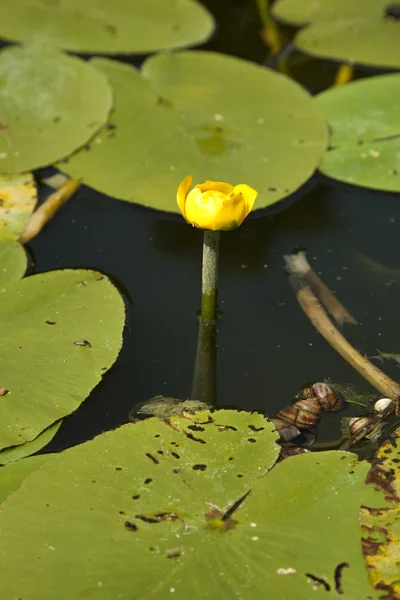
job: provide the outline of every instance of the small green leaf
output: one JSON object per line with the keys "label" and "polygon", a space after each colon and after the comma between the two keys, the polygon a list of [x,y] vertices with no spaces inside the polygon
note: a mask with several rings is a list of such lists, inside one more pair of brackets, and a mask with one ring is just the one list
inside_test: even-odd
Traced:
{"label": "small green leaf", "polygon": [[32,173],[13,176],[0,176],[0,239],[9,240],[18,240],[26,225],[35,207],[37,200],[37,192],[35,183]]}
{"label": "small green leaf", "polygon": [[113,0],[112,6],[108,0],[61,0],[40,2],[36,0],[3,0],[0,4],[0,36],[13,41],[39,42],[80,53],[137,53],[142,54],[164,49],[200,44],[208,39],[214,28],[214,21],[211,15],[200,3],[193,0],[176,0],[172,2],[164,0]]}
{"label": "small green leaf", "polygon": [[121,347],[124,318],[123,302],[117,290],[106,277],[93,271],[77,270],[65,270],[31,276],[11,285],[0,297],[0,328],[1,332],[0,359],[0,386],[7,389],[8,393],[0,398],[0,448],[16,446],[35,439],[45,429],[78,407],[114,362]]}
{"label": "small green leaf", "polygon": [[19,445],[4,449],[0,451],[0,465],[5,465],[12,462],[18,461],[37,452],[46,446],[54,437],[62,424],[62,419],[46,429],[31,441]]}
{"label": "small green leaf", "polygon": [[[382,496],[364,485],[368,464],[358,462],[355,455],[342,452],[315,453],[286,459],[271,470],[279,451],[271,425],[262,415],[224,410],[199,413],[191,418],[173,417],[170,424],[153,418],[124,426],[56,456],[28,478],[22,487],[5,502],[0,513],[0,593],[3,598],[19,597],[31,600],[70,600],[94,596],[105,599],[133,597],[160,600],[169,598],[201,600],[215,597],[216,589],[220,599],[258,600],[266,594],[275,600],[308,600],[312,597],[337,598],[338,568],[343,600],[374,599],[378,597],[370,586],[361,551],[358,519],[360,504],[373,504]],[[44,586],[40,573],[51,573]],[[64,567],[73,563],[73,575]]]}
{"label": "small green leaf", "polygon": [[35,47],[28,48],[8,47],[0,52],[0,173],[18,173],[45,166],[63,158],[83,145],[104,125],[112,105],[112,91],[104,75],[83,60],[63,54],[59,51]]}
{"label": "small green leaf", "polygon": [[400,120],[397,99],[400,93],[400,73],[373,77],[353,82],[324,92],[317,97],[317,102],[326,115],[332,134],[329,150],[325,154],[322,164],[320,168],[323,173],[333,178],[349,183],[366,187],[390,191],[400,191],[400,171],[398,158],[400,150]]}
{"label": "small green leaf", "polygon": [[22,278],[26,270],[27,264],[27,257],[24,248],[17,241],[7,242],[0,239],[0,294],[4,291],[5,287]]}
{"label": "small green leaf", "polygon": [[134,202],[164,211],[179,212],[176,201],[177,186],[183,178],[191,173],[196,184],[206,180],[225,181],[234,184],[247,183],[259,191],[254,209],[271,205],[298,189],[314,172],[326,146],[327,138],[326,124],[316,104],[307,92],[288,78],[266,68],[235,58],[208,52],[181,52],[173,54],[161,54],[146,61],[141,72],[125,64],[105,59],[95,59],[91,62],[108,77],[114,88],[116,105],[111,122],[95,139],[89,150],[78,152],[58,168],[104,193],[125,201]]}
{"label": "small green leaf", "polygon": [[383,18],[386,8],[389,3],[387,0],[302,0],[277,0],[273,5],[272,10],[273,16],[277,19],[295,26],[302,26],[320,20],[332,21],[338,18],[363,17],[379,20]]}
{"label": "small green leaf", "polygon": [[38,468],[50,459],[52,455],[46,454],[48,455],[42,455],[26,458],[15,463],[0,468],[0,503],[4,501],[7,496],[17,490],[18,490],[25,477]]}

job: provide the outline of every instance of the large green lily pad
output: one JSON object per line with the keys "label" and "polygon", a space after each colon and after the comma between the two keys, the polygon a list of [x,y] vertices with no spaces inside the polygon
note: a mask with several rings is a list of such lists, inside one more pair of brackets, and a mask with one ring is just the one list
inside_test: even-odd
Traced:
{"label": "large green lily pad", "polygon": [[391,439],[384,442],[378,452],[367,478],[367,483],[382,490],[385,495],[386,503],[382,502],[379,508],[375,506],[369,509],[369,504],[362,508],[361,521],[363,532],[363,549],[370,576],[375,588],[386,593],[380,598],[400,598],[400,578],[399,574],[400,556],[400,437],[400,427],[392,435]]}
{"label": "large green lily pad", "polygon": [[176,0],[172,2],[164,0],[113,0],[112,4],[107,0],[59,0],[55,1],[31,0],[3,0],[0,4],[0,36],[13,41],[40,42],[75,52],[92,53],[146,53],[158,50],[198,44],[206,41],[214,29],[214,21],[211,15],[200,3],[193,0]]}
{"label": "large green lily pad", "polygon": [[279,0],[272,5],[272,13],[275,18],[295,26],[302,26],[318,20],[334,20],[338,18],[363,17],[378,20],[384,16],[387,4],[390,4],[389,0],[300,0]]}
{"label": "large green lily pad", "polygon": [[371,188],[392,191],[400,191],[400,165],[399,161],[400,145],[400,118],[397,99],[400,93],[400,74],[378,76],[358,81],[326,91],[317,97],[317,102],[326,115],[332,134],[329,150],[326,153],[319,169],[327,175],[344,182]]}
{"label": "large green lily pad", "polygon": [[7,496],[18,489],[26,477],[32,472],[41,466],[51,458],[51,455],[39,455],[32,457],[26,458],[15,463],[0,468],[0,503],[4,501]]}
{"label": "large green lily pad", "polygon": [[9,392],[0,398],[0,449],[15,446],[34,439],[51,424],[75,410],[101,380],[102,375],[108,370],[115,360],[121,347],[124,318],[123,302],[117,290],[106,277],[96,272],[81,270],[66,270],[41,274],[26,278],[11,285],[0,296],[0,386]]}
{"label": "large green lily pad", "polygon": [[299,188],[314,173],[327,142],[326,125],[318,107],[308,93],[290,79],[271,70],[231,57],[205,52],[180,52],[156,56],[146,61],[141,72],[128,65],[105,59],[95,59],[91,62],[108,77],[115,91],[115,110],[110,123],[94,140],[89,150],[80,151],[59,167],[73,177],[83,178],[84,182],[102,192],[120,199],[171,212],[179,212],[176,202],[176,193],[179,182],[188,174],[192,173],[195,184],[208,179],[233,183],[247,183],[259,191],[255,209],[271,205]]}
{"label": "large green lily pad", "polygon": [[4,291],[5,287],[22,278],[26,270],[27,264],[27,257],[24,248],[17,241],[9,242],[0,239],[0,293]]}
{"label": "large green lily pad", "polygon": [[0,173],[12,174],[30,170],[50,164],[66,156],[86,143],[99,129],[105,122],[112,105],[112,91],[105,76],[91,65],[80,59],[65,55],[55,50],[33,47],[29,48],[11,47],[0,51]]}
{"label": "large green lily pad", "polygon": [[315,57],[333,59],[343,62],[347,62],[389,69],[400,69],[400,22],[386,22],[382,20],[363,18],[350,18],[343,17],[334,21],[317,21],[299,32],[295,39],[295,46],[300,50]]}
{"label": "large green lily pad", "polygon": [[0,597],[45,600],[96,597],[104,600],[137,598],[156,599],[173,598],[198,600],[208,598],[232,599],[255,600],[267,595],[277,600],[308,600],[312,597],[338,598],[334,574],[339,572],[343,600],[373,599],[378,597],[370,587],[361,551],[358,518],[360,504],[373,503],[381,496],[363,484],[368,466],[349,453],[333,452],[303,455],[285,460],[269,471],[279,451],[270,425],[262,416],[230,411],[203,412],[194,418],[176,417],[170,425],[155,418],[124,426],[56,456],[30,475],[19,489],[4,502],[0,514]]}
{"label": "large green lily pad", "polygon": [[18,240],[21,234],[24,230],[37,202],[37,192],[34,179],[32,173],[26,173],[13,176],[0,176],[0,239],[9,240]]}

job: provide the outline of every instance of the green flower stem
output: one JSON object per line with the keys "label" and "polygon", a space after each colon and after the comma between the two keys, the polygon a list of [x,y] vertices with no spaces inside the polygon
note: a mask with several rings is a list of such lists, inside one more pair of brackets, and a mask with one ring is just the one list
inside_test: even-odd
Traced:
{"label": "green flower stem", "polygon": [[218,265],[219,243],[219,231],[204,230],[203,254],[202,277],[202,294],[201,321],[214,321],[216,314],[217,295],[218,289]]}
{"label": "green flower stem", "polygon": [[196,400],[200,400],[211,405],[216,405],[217,370],[216,367],[217,358],[216,343],[216,321],[202,321],[200,318],[199,325],[199,331],[193,382],[191,395],[191,399]]}

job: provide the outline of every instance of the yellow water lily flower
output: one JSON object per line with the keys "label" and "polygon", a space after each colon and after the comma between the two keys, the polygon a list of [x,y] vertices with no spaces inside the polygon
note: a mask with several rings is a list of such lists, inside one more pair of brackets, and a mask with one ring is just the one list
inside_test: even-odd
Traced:
{"label": "yellow water lily flower", "polygon": [[196,184],[191,191],[192,176],[188,174],[178,186],[177,197],[178,206],[187,222],[198,228],[212,230],[229,230],[239,227],[252,209],[258,192],[246,184],[241,184],[234,186],[228,183],[222,182],[207,181],[202,184]]}

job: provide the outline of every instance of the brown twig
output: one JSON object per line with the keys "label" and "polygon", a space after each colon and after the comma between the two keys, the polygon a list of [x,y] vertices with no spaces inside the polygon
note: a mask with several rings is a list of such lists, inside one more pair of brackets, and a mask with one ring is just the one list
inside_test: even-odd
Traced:
{"label": "brown twig", "polygon": [[313,292],[320,300],[327,310],[332,316],[338,325],[342,326],[344,323],[357,324],[356,320],[339,301],[334,295],[328,287],[312,269],[308,262],[304,250],[294,254],[285,256],[286,268],[287,272],[298,275],[302,275],[309,284]]}
{"label": "brown twig", "polygon": [[65,183],[45,200],[31,216],[23,232],[20,237],[20,242],[24,244],[28,242],[38,235],[45,225],[77,190],[81,184],[80,180],[74,179],[70,179]]}
{"label": "brown twig", "polygon": [[344,359],[378,390],[385,396],[393,400],[384,410],[374,417],[359,431],[342,445],[341,449],[348,449],[375,429],[377,425],[393,412],[397,411],[400,397],[400,385],[389,377],[358,352],[336,328],[318,301],[305,277],[303,272],[296,272],[294,263],[290,262],[290,257],[285,257],[289,268],[287,268],[290,282],[295,291],[299,304],[317,330]]}

